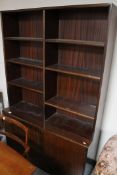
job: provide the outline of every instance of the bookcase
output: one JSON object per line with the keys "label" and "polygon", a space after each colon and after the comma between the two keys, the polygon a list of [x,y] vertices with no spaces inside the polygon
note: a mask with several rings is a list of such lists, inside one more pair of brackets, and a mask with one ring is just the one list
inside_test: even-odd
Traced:
{"label": "bookcase", "polygon": [[10,111],[17,115],[22,119],[26,120],[31,123],[43,126],[43,38],[43,27],[42,23],[43,15],[43,11],[37,12],[27,12],[19,13],[3,14],[3,18],[5,45],[6,68],[6,72],[8,85],[8,91],[9,97]]}
{"label": "bookcase", "polygon": [[[102,93],[106,93],[107,83],[109,75],[109,68],[111,61],[114,41],[115,29],[114,25],[116,14],[116,7],[111,4],[96,4],[94,5],[85,5],[37,9],[33,9],[2,12],[4,47],[5,61],[9,103],[9,108],[4,109],[4,114],[17,119],[28,125],[30,134],[30,140],[37,145],[37,150],[41,144],[41,146],[46,158],[52,165],[56,164],[61,172],[56,171],[56,167],[54,174],[80,175],[83,174],[84,168],[86,161],[88,147],[92,143],[96,121],[98,120],[97,115],[99,111],[99,106]],[[105,88],[102,87],[106,78]],[[105,71],[108,67],[108,73]]]}

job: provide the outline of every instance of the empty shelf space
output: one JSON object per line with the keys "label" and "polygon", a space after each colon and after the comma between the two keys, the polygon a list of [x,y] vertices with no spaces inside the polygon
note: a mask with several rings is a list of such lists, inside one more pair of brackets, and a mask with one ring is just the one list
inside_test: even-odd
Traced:
{"label": "empty shelf space", "polygon": [[46,67],[46,70],[49,70],[62,73],[73,75],[82,77],[91,79],[96,80],[100,81],[98,80],[100,80],[100,76],[102,76],[97,72],[92,72],[86,69],[82,69],[78,67],[73,67],[67,66],[56,64]]}
{"label": "empty shelf space", "polygon": [[42,108],[33,104],[25,102],[26,101],[20,101],[20,102],[14,105],[9,107],[10,108],[5,109],[5,112],[9,114],[10,115],[16,115],[17,117],[18,118],[23,121],[32,125],[36,125],[37,127],[42,126],[43,122]]}
{"label": "empty shelf space", "polygon": [[88,118],[92,120],[95,118],[96,106],[87,104],[74,102],[70,100],[62,98],[63,97],[54,96],[56,97],[53,97],[45,102],[45,104],[56,108],[59,109],[63,110],[64,111],[70,112],[76,115],[82,116],[83,117]]}
{"label": "empty shelf space", "polygon": [[16,64],[28,66],[38,68],[43,68],[43,65],[41,60],[32,59],[30,58],[19,57],[17,58],[13,58],[6,61],[12,63]]}
{"label": "empty shelf space", "polygon": [[60,113],[54,113],[53,115],[49,117],[46,121],[46,125],[45,125],[47,129],[49,129],[54,132],[56,132],[56,133],[61,135],[66,136],[71,139],[76,140],[77,140],[77,137],[82,137],[89,140],[91,139],[93,131],[93,122],[88,122],[87,120],[85,121],[79,119],[75,119],[71,117],[66,116]]}
{"label": "empty shelf space", "polygon": [[104,42],[94,41],[79,40],[65,39],[46,39],[46,42],[51,43],[58,43],[69,44],[84,45],[90,46],[103,47],[105,46]]}
{"label": "empty shelf space", "polygon": [[23,88],[34,91],[34,92],[43,93],[43,87],[42,83],[40,83],[37,81],[31,80],[27,80],[21,77],[22,78],[15,79],[8,82],[9,85],[11,85]]}
{"label": "empty shelf space", "polygon": [[43,38],[39,38],[29,37],[5,37],[5,40],[10,40],[23,41],[43,41]]}

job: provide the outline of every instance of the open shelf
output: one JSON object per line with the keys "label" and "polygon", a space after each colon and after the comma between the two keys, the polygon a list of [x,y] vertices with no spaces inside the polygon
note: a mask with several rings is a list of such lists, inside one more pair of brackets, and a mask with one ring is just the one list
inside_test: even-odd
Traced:
{"label": "open shelf", "polygon": [[22,41],[35,41],[39,42],[43,41],[43,38],[39,38],[31,37],[5,37],[5,40],[9,40]]}
{"label": "open shelf", "polygon": [[56,113],[58,112],[55,113],[51,116],[48,118],[47,119],[45,125],[47,130],[48,128],[51,131],[60,135],[66,136],[70,139],[77,141],[80,138],[78,137],[83,137],[83,141],[85,139],[87,139],[86,143],[89,139],[90,141],[92,136],[93,130],[93,121],[92,123],[87,121],[84,121],[80,119],[74,119],[73,117],[69,117],[64,115],[60,113]]}
{"label": "open shelf", "polygon": [[28,58],[20,57],[16,58],[9,59],[6,61],[12,63],[16,64],[23,65],[36,68],[41,68],[42,70],[43,66],[42,61],[40,60]]}
{"label": "open shelf", "polygon": [[20,118],[20,120],[30,124],[32,125],[36,125],[37,127],[42,126],[43,122],[42,124],[43,118],[42,110],[39,106],[29,103],[28,103],[24,101],[20,101],[19,103],[15,104],[4,110],[4,112],[10,115],[16,115],[19,120]]}
{"label": "open shelf", "polygon": [[79,40],[65,39],[46,39],[46,42],[51,43],[58,43],[69,44],[84,45],[91,46],[100,47],[104,47],[105,46],[104,42],[94,41]]}
{"label": "open shelf", "polygon": [[39,81],[29,80],[25,79],[21,77],[22,78],[19,78],[9,81],[8,84],[11,85],[19,87],[30,90],[36,92],[41,93],[42,95],[43,91],[43,88],[42,83],[37,82]]}
{"label": "open shelf", "polygon": [[95,118],[96,106],[82,103],[81,104],[76,102],[71,101],[67,99],[65,99],[61,97],[56,96],[54,97],[53,97],[46,101],[45,104],[56,108],[64,111],[71,112],[73,114],[78,115],[83,117],[88,118],[92,120]]}
{"label": "open shelf", "polygon": [[73,67],[64,65],[55,64],[47,67],[46,66],[46,70],[47,70],[63,73],[73,75],[82,77],[91,79],[100,81],[100,77],[101,75],[97,72],[91,72],[90,70],[82,69],[77,67]]}

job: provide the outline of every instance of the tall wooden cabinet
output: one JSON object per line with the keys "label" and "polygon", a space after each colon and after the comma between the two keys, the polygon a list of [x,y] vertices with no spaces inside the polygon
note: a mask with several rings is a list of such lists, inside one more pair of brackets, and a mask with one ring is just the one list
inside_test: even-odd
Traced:
{"label": "tall wooden cabinet", "polygon": [[115,31],[116,8],[111,4],[99,4],[95,5],[85,5],[36,9],[2,12],[5,60],[9,103],[9,108],[4,109],[4,114],[17,119],[29,126],[30,141],[39,149],[42,149],[45,156],[48,166],[53,167],[53,173],[50,168],[50,174],[82,175],[86,161],[88,147],[92,142],[96,121],[101,119],[102,114],[97,118],[100,108],[100,102],[103,107],[104,95],[106,91],[109,74],[109,68],[111,63]]}

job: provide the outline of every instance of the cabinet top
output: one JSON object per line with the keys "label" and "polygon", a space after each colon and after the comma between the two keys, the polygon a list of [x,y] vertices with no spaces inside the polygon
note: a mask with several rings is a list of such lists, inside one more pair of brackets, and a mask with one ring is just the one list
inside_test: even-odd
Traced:
{"label": "cabinet top", "polygon": [[57,6],[42,7],[30,8],[22,9],[8,10],[2,11],[2,13],[7,12],[13,12],[17,11],[18,12],[25,11],[29,11],[32,10],[30,11],[43,10],[50,10],[54,9],[52,10],[57,9],[55,10],[63,9],[67,9],[71,8],[69,9],[76,8],[74,9],[79,8],[77,9],[82,8],[101,8],[115,6],[113,3],[102,3],[98,4],[79,4],[71,5]]}

